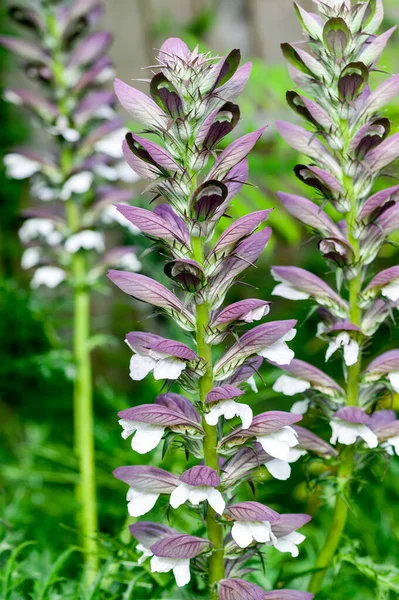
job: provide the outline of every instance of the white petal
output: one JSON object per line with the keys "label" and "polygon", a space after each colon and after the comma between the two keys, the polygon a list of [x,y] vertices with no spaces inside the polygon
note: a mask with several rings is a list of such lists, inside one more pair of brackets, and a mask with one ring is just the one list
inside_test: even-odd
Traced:
{"label": "white petal", "polygon": [[272,539],[272,533],[271,526],[269,522],[265,521],[266,522],[252,522],[251,527],[251,532],[254,540],[260,543],[266,543]]}
{"label": "white petal", "polygon": [[153,556],[152,552],[142,544],[138,543],[136,547],[137,552],[142,552],[142,556],[138,559],[138,564],[139,566],[148,558]]}
{"label": "white petal", "polygon": [[292,557],[296,557],[299,555],[299,551],[296,545],[302,543],[306,539],[303,535],[296,532],[291,533],[278,539],[273,545],[278,551],[283,553],[286,552],[290,553]]}
{"label": "white petal", "polygon": [[34,275],[31,281],[31,285],[32,289],[36,289],[40,286],[43,285],[52,289],[56,287],[63,281],[66,279],[66,275],[64,271],[58,267],[50,266],[44,266],[39,268],[35,271]]}
{"label": "white petal", "polygon": [[284,374],[279,377],[276,381],[273,386],[273,391],[280,392],[287,396],[292,396],[298,393],[302,393],[311,387],[311,383],[302,379],[292,377]]}
{"label": "white petal", "polygon": [[258,390],[254,376],[252,375],[247,381],[246,383],[248,384],[253,392],[256,393],[258,392]]}
{"label": "white petal", "polygon": [[170,505],[175,509],[182,505],[187,501],[189,496],[188,489],[187,485],[185,483],[181,483],[175,488],[171,494],[170,499]]}
{"label": "white petal", "polygon": [[154,506],[156,502],[160,495],[155,493],[143,492],[130,487],[127,498],[128,500],[128,512],[130,516],[135,517],[139,517],[144,515],[150,511]]}
{"label": "white petal", "polygon": [[368,427],[365,425],[360,425],[358,432],[359,437],[361,437],[365,442],[370,449],[376,448],[378,445],[378,438],[376,434]]}
{"label": "white petal", "polygon": [[94,176],[90,171],[84,171],[71,176],[68,180],[67,180],[62,189],[60,196],[61,200],[68,200],[73,193],[79,194],[83,194],[87,192],[90,188],[93,182]]}
{"label": "white petal", "polygon": [[169,357],[158,361],[154,369],[154,379],[159,380],[164,379],[175,380],[179,378],[182,372],[186,367],[186,362],[174,357]]}
{"label": "white petal", "polygon": [[198,506],[202,502],[208,500],[209,486],[192,486],[188,485],[188,496],[190,503],[194,506]]}
{"label": "white petal", "polygon": [[186,585],[190,582],[191,577],[190,576],[190,559],[177,559],[178,563],[174,565],[173,571],[175,578],[177,587],[182,587]]}
{"label": "white petal", "polygon": [[351,366],[355,364],[358,360],[359,352],[359,347],[358,343],[354,340],[351,340],[348,344],[344,346],[344,359],[347,366]]}
{"label": "white petal", "polygon": [[309,299],[310,295],[302,291],[296,289],[287,284],[281,283],[276,286],[272,292],[272,295],[276,295],[287,299],[294,300],[302,300]]}
{"label": "white petal", "polygon": [[166,573],[172,570],[174,566],[176,559],[163,557],[152,556],[150,566],[151,572],[156,573]]}
{"label": "white petal", "polygon": [[286,426],[281,429],[268,435],[258,436],[257,440],[262,446],[265,451],[271,456],[283,460],[287,460],[291,448],[298,444],[297,434],[290,426]]}
{"label": "white petal", "polygon": [[69,253],[74,253],[82,249],[89,250],[95,250],[98,252],[104,252],[105,246],[103,236],[100,232],[90,230],[86,230],[75,234],[68,238],[65,243],[65,250]]}
{"label": "white petal", "polygon": [[162,438],[165,428],[161,426],[141,423],[136,423],[137,430],[132,439],[131,445],[133,450],[134,450],[140,454],[144,454],[156,448]]}
{"label": "white petal", "polygon": [[382,295],[392,301],[395,302],[399,299],[399,279],[395,279],[382,289],[381,292]]}
{"label": "white petal", "polygon": [[390,382],[393,389],[396,393],[399,393],[399,371],[393,371],[395,372],[391,372],[387,375],[388,379]]}
{"label": "white petal", "polygon": [[24,179],[30,177],[41,170],[41,165],[40,163],[25,156],[15,153],[9,153],[4,158],[4,163],[6,167],[6,171],[7,177],[15,179]]}
{"label": "white petal", "polygon": [[290,464],[293,463],[297,462],[301,457],[307,454],[307,452],[308,451],[299,449],[296,447],[292,448],[290,448],[289,454],[287,460]]}
{"label": "white petal", "polygon": [[26,270],[31,268],[35,266],[39,263],[41,258],[41,254],[39,248],[32,247],[26,249],[23,253],[21,260],[21,267]]}
{"label": "white petal", "polygon": [[121,435],[123,439],[127,439],[132,433],[136,431],[137,427],[135,423],[126,419],[120,419],[119,422],[123,430]]}
{"label": "white petal", "polygon": [[302,415],[306,413],[310,405],[310,400],[308,399],[303,399],[305,400],[295,402],[292,406],[290,410],[291,413],[294,414]]}
{"label": "white petal", "polygon": [[399,456],[399,435],[392,438],[387,439],[387,443],[391,445],[394,449],[396,454]]}
{"label": "white petal", "polygon": [[128,130],[123,129],[119,129],[106,136],[100,140],[95,144],[95,150],[102,153],[106,154],[114,158],[120,158],[123,156],[122,149],[122,143]]}
{"label": "white petal", "polygon": [[134,252],[127,254],[128,253],[121,255],[115,265],[119,268],[125,269],[131,272],[139,272],[142,267],[141,263]]}
{"label": "white petal", "polygon": [[345,445],[351,445],[355,443],[358,435],[358,430],[356,424],[350,424],[340,420],[333,420],[329,422],[332,429],[332,436],[329,443],[335,444],[337,441]]}
{"label": "white petal", "polygon": [[242,318],[242,320],[248,323],[252,323],[252,322],[260,320],[270,312],[270,309],[268,305],[264,305],[266,306],[261,306],[250,311]]}
{"label": "white petal", "polygon": [[242,424],[242,429],[247,429],[251,426],[253,418],[253,412],[250,406],[249,406],[245,404],[239,404],[237,403],[238,408],[237,411],[237,415],[241,418]]}
{"label": "white petal", "polygon": [[338,351],[339,345],[336,340],[334,340],[330,342],[328,347],[326,353],[325,361],[327,362],[334,353],[335,353],[337,349]]}
{"label": "white petal", "polygon": [[140,354],[136,354],[131,357],[130,362],[130,377],[135,381],[140,381],[146,377],[156,366],[156,360],[148,356],[138,355]]}
{"label": "white petal", "polygon": [[278,341],[273,344],[263,349],[258,352],[259,355],[272,361],[279,365],[289,365],[295,356],[293,351],[288,347],[286,343],[281,341]]}
{"label": "white petal", "polygon": [[291,469],[290,464],[286,461],[275,458],[265,463],[265,466],[268,471],[275,479],[283,481],[288,480],[291,474]]}
{"label": "white petal", "polygon": [[212,406],[209,412],[204,415],[206,421],[208,425],[215,426],[217,423],[219,418],[223,413],[221,406],[222,403],[217,403],[216,405]]}
{"label": "white petal", "polygon": [[214,488],[210,487],[207,498],[208,502],[217,514],[222,515],[224,511],[225,507],[225,502],[222,495],[220,491]]}
{"label": "white petal", "polygon": [[249,546],[253,541],[253,537],[251,531],[251,522],[242,522],[236,521],[233,526],[231,530],[231,534],[233,538],[237,545],[241,548],[245,548]]}

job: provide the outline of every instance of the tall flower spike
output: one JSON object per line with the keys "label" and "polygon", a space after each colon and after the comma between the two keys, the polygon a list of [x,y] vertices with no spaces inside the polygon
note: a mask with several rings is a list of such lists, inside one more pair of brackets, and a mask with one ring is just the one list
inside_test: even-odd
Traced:
{"label": "tall flower spike", "polygon": [[[225,575],[225,538],[234,523],[224,517],[234,509],[225,507],[233,488],[251,476],[255,468],[241,470],[241,479],[223,472],[220,467],[224,456],[241,461],[239,454],[258,439],[275,456],[287,457],[292,447],[298,444],[298,433],[290,426],[300,420],[302,416],[280,412],[253,416],[253,410],[246,402],[244,385],[248,384],[256,390],[255,376],[265,356],[281,365],[289,365],[294,355],[287,344],[296,334],[294,320],[259,324],[238,338],[235,329],[263,319],[269,314],[271,302],[249,298],[223,308],[224,297],[240,276],[258,260],[269,240],[272,230],[265,226],[270,210],[262,210],[233,221],[218,237],[231,201],[248,179],[247,156],[261,136],[264,129],[240,137],[218,152],[217,144],[239,124],[239,107],[234,103],[249,78],[250,65],[239,66],[240,54],[237,49],[221,59],[190,50],[182,40],[171,38],[160,48],[157,67],[150,83],[150,97],[118,80],[114,87],[120,102],[148,133],[156,134],[159,144],[129,133],[122,148],[128,165],[149,181],[149,191],[165,200],[152,210],[122,206],[117,209],[144,234],[162,243],[168,256],[165,272],[173,291],[147,276],[111,270],[108,276],[121,290],[137,299],[159,308],[186,333],[180,342],[146,332],[135,332],[127,334],[127,343],[134,353],[130,366],[131,379],[140,380],[151,372],[156,380],[165,378],[170,386],[176,382],[190,393],[190,400],[170,390],[156,398],[155,403],[130,408],[119,413],[124,439],[133,434],[132,447],[140,454],[152,451],[165,438],[165,448],[174,448],[173,439],[184,449],[191,463],[184,472],[167,477],[163,471],[143,466],[117,468],[114,475],[129,484],[128,502],[131,514],[143,514],[154,506],[160,494],[170,494],[170,505],[175,511],[194,510],[204,516],[201,538],[158,530],[156,524],[148,524],[141,530],[138,523],[130,529],[140,543],[141,561],[152,555],[150,567],[155,573],[173,570],[178,586],[188,584],[191,572],[205,565],[210,598],[216,600],[224,592],[217,586]],[[260,525],[254,524],[254,544],[278,539],[271,531],[270,520],[278,521],[278,514],[255,502],[249,504],[258,507]],[[228,338],[230,347],[217,362],[213,360],[212,349]],[[246,554],[243,546],[234,548],[244,565],[253,554]],[[229,436],[226,421],[232,419],[243,424]],[[150,543],[154,536],[143,533],[151,528],[158,541]]]}
{"label": "tall flower spike", "polygon": [[[336,290],[320,278],[298,267],[274,267],[271,272],[278,283],[273,293],[292,300],[307,300],[321,306],[318,312],[321,318],[318,333],[328,344],[326,360],[342,352],[345,383],[342,387],[321,371],[299,360],[293,361],[274,385],[274,390],[289,396],[305,392],[306,400],[294,403],[293,412],[306,412],[309,406],[321,409],[324,417],[329,416],[332,429],[331,443],[340,442],[337,494],[333,524],[334,531],[328,536],[315,565],[317,570],[312,578],[309,590],[317,594],[321,590],[326,570],[332,563],[348,514],[347,501],[352,475],[364,463],[356,458],[356,452],[370,452],[384,439],[372,412],[383,384],[398,391],[399,372],[395,363],[395,350],[373,360],[361,376],[363,350],[381,325],[389,318],[399,299],[399,272],[397,267],[388,268],[371,278],[371,266],[382,246],[399,227],[398,186],[372,193],[381,173],[399,156],[399,135],[390,135],[390,122],[382,110],[399,92],[399,75],[392,76],[373,91],[369,89],[369,78],[395,28],[377,36],[384,15],[382,1],[364,0],[355,4],[348,0],[316,1],[319,14],[308,13],[295,2],[295,8],[306,37],[306,44],[282,44],[282,51],[287,60],[296,89],[287,93],[288,105],[305,121],[305,128],[285,122],[277,122],[277,129],[288,144],[308,158],[308,162],[296,166],[295,173],[300,181],[316,191],[311,200],[298,195],[280,193],[279,198],[287,210],[319,237],[319,250],[336,273]],[[338,223],[323,208],[328,201],[341,215]]]}
{"label": "tall flower spike", "polygon": [[[0,45],[14,54],[25,73],[32,79],[37,89],[11,88],[4,91],[5,99],[23,109],[49,138],[49,155],[25,149],[11,151],[4,158],[7,176],[17,179],[29,179],[32,207],[21,216],[25,219],[18,233],[24,249],[21,266],[31,273],[31,286],[34,290],[45,287],[53,289],[69,287],[74,299],[74,358],[76,370],[74,395],[75,417],[75,450],[79,461],[80,481],[78,486],[82,513],[80,517],[88,580],[93,577],[97,568],[96,532],[97,528],[92,411],[90,348],[90,300],[92,288],[98,284],[109,267],[141,269],[134,248],[122,248],[107,252],[104,234],[105,225],[118,222],[130,227],[130,223],[111,206],[114,201],[126,202],[132,195],[119,187],[121,182],[132,182],[139,177],[124,164],[121,145],[126,130],[114,110],[116,98],[112,90],[105,89],[113,75],[112,63],[107,55],[112,39],[109,31],[94,31],[102,14],[101,2],[74,0],[55,3],[41,0],[36,2],[20,2],[10,9],[11,16],[20,28],[28,28],[32,42],[24,39],[26,31],[22,31],[21,37],[0,35]],[[44,208],[37,208],[44,201]]]}

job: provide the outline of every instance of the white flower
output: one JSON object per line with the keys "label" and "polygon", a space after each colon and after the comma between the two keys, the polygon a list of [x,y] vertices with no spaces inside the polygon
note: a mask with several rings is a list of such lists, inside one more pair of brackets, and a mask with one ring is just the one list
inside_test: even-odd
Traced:
{"label": "white flower", "polygon": [[399,435],[396,436],[388,439],[382,446],[386,449],[389,454],[393,455],[394,451],[399,457]]}
{"label": "white flower", "polygon": [[35,266],[39,263],[41,258],[41,254],[39,248],[35,247],[31,247],[26,249],[23,253],[21,260],[21,267],[26,270],[31,268]]}
{"label": "white flower", "polygon": [[242,317],[242,320],[248,323],[251,323],[255,321],[261,320],[264,316],[268,315],[270,311],[270,307],[266,304],[267,305],[257,307],[257,308],[250,310],[247,314]]}
{"label": "white flower", "polygon": [[258,436],[257,441],[261,444],[264,451],[274,458],[276,458],[287,461],[290,453],[290,449],[298,444],[297,433],[291,426],[284,426],[284,427],[272,433],[266,435]]}
{"label": "white flower", "polygon": [[121,436],[126,439],[132,434],[134,434],[131,443],[132,449],[141,454],[145,454],[151,451],[157,447],[161,440],[165,430],[164,426],[139,422],[135,422],[124,419],[120,419],[119,422],[123,429]]}
{"label": "white flower", "polygon": [[52,135],[56,136],[60,135],[67,141],[72,143],[77,142],[80,138],[80,133],[75,129],[69,126],[69,119],[64,115],[60,115],[57,119],[55,126],[49,127],[48,132]]}
{"label": "white flower", "polygon": [[118,177],[120,180],[126,183],[134,183],[140,180],[139,175],[127,164],[125,160],[122,160],[115,165],[117,171]]}
{"label": "white flower", "polygon": [[283,336],[273,344],[259,351],[258,354],[263,357],[274,362],[279,365],[289,365],[294,357],[294,353],[288,346],[285,342],[290,341],[294,338],[297,333],[295,329],[292,329]]}
{"label": "white flower", "polygon": [[39,268],[35,271],[34,275],[31,281],[31,285],[32,289],[36,289],[42,285],[52,288],[57,287],[60,283],[66,279],[66,274],[61,268],[53,266],[44,266]]}
{"label": "white flower", "polygon": [[310,382],[302,379],[292,377],[288,375],[282,374],[276,381],[273,386],[273,391],[280,392],[287,396],[292,396],[299,393],[302,393],[310,388],[311,386]]}
{"label": "white flower", "polygon": [[276,295],[287,299],[294,300],[304,300],[309,298],[310,296],[308,293],[298,290],[287,283],[280,283],[272,290],[272,295]]}
{"label": "white flower", "polygon": [[299,556],[299,551],[297,545],[301,544],[307,537],[302,534],[294,531],[286,535],[276,539],[277,540],[271,544],[280,552],[289,552],[293,558]]}
{"label": "white flower", "polygon": [[151,559],[151,572],[156,573],[166,573],[173,570],[177,586],[182,587],[188,584],[190,580],[190,559],[176,558],[170,558],[153,556]]}
{"label": "white flower", "polygon": [[115,222],[125,227],[134,235],[140,234],[140,229],[132,223],[113,205],[108,205],[104,210],[101,217],[103,222],[106,224],[109,224]]}
{"label": "white flower", "polygon": [[271,526],[268,521],[235,521],[235,522],[231,530],[231,534],[237,545],[241,548],[246,548],[254,541],[261,543],[273,542],[278,540],[272,532]]}
{"label": "white flower", "polygon": [[207,500],[210,505],[219,515],[223,514],[225,507],[225,502],[220,491],[213,487],[204,485],[202,486],[195,486],[182,482],[174,489],[170,497],[170,504],[175,509],[188,501],[194,506],[198,506],[202,502]]}
{"label": "white flower", "polygon": [[77,233],[68,238],[65,243],[65,249],[68,253],[73,254],[81,249],[90,250],[95,250],[99,252],[104,252],[105,246],[103,236],[100,232],[90,230],[86,230]]}
{"label": "white flower", "polygon": [[292,406],[290,410],[291,414],[297,414],[302,415],[306,413],[309,408],[310,404],[310,400],[308,399],[303,399],[305,400],[295,402]]}
{"label": "white flower", "polygon": [[134,252],[129,253],[125,253],[121,255],[118,259],[116,267],[126,269],[132,272],[140,272],[142,265]]}
{"label": "white flower", "polygon": [[220,416],[224,416],[228,420],[237,416],[242,420],[242,429],[248,429],[251,425],[253,417],[253,413],[251,407],[245,404],[238,403],[231,399],[229,400],[224,400],[213,404],[209,412],[205,414],[205,419],[208,424],[214,426],[217,424]]}
{"label": "white flower", "polygon": [[92,173],[88,171],[82,171],[82,172],[72,175],[65,183],[61,191],[60,198],[63,200],[67,200],[74,194],[83,194],[87,192],[90,188],[93,182],[94,177]]}
{"label": "white flower", "polygon": [[179,378],[182,372],[186,367],[186,362],[172,356],[149,350],[149,355],[134,354],[131,358],[130,363],[130,377],[135,381],[140,381],[146,377],[149,373],[153,371],[154,379],[158,380],[167,379],[175,380]]}
{"label": "white flower", "polygon": [[59,193],[54,189],[50,187],[43,181],[37,179],[32,182],[30,190],[32,195],[39,200],[46,202],[56,200]]}
{"label": "white flower", "polygon": [[147,558],[154,556],[151,550],[146,547],[141,543],[136,544],[136,550],[140,552],[142,552],[142,556],[138,558],[138,563],[139,567]]}
{"label": "white flower", "polygon": [[362,438],[366,443],[369,448],[376,448],[378,445],[378,439],[376,435],[367,425],[358,423],[352,423],[338,419],[329,421],[332,431],[332,436],[330,440],[330,444],[336,444],[337,440],[340,444],[349,445],[356,443],[358,437]]}
{"label": "white flower", "polygon": [[120,158],[123,156],[122,149],[122,143],[125,137],[127,130],[123,128],[115,131],[107,135],[101,139],[96,143],[94,147],[97,152],[103,153],[114,158]]}
{"label": "white flower", "polygon": [[6,173],[7,177],[15,179],[25,179],[30,177],[41,170],[42,166],[39,162],[17,153],[9,153],[4,158],[4,162],[6,169]]}
{"label": "white flower", "polygon": [[132,487],[130,487],[127,493],[128,506],[127,506],[129,515],[133,517],[139,517],[144,515],[150,511],[154,506],[159,497],[160,493],[153,493],[136,489]]}
{"label": "white flower", "polygon": [[396,278],[388,284],[381,289],[381,294],[393,302],[395,302],[399,300],[399,279],[397,278]]}
{"label": "white flower", "polygon": [[49,246],[56,246],[61,242],[62,236],[60,232],[56,230],[55,224],[53,220],[44,218],[32,218],[25,221],[19,230],[18,234],[21,242],[25,244],[40,237],[44,239]]}
{"label": "white flower", "polygon": [[393,389],[396,393],[399,393],[399,371],[393,371],[388,374],[387,377],[390,382]]}
{"label": "white flower", "polygon": [[290,464],[296,462],[302,456],[307,454],[307,451],[294,448],[291,448],[286,460],[275,458],[265,463],[265,466],[269,473],[276,479],[283,481],[288,480],[291,474],[291,469]]}
{"label": "white flower", "polygon": [[344,359],[347,366],[351,366],[357,363],[359,352],[359,346],[357,342],[351,338],[348,332],[345,331],[338,334],[335,339],[331,341],[328,347],[326,354],[326,361],[328,361],[331,356],[334,352],[340,348],[343,348],[344,355]]}

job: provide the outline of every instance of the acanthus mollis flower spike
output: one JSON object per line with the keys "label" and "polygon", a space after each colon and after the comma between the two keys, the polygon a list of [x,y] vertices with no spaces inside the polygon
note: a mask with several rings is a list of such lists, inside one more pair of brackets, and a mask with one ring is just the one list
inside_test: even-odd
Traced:
{"label": "acanthus mollis flower spike", "polygon": [[193,421],[183,413],[175,411],[163,405],[152,404],[144,404],[139,406],[123,410],[118,413],[120,420],[119,422],[123,429],[122,433],[122,437],[126,439],[133,434],[132,443],[132,449],[141,454],[145,454],[156,448],[160,442],[166,429],[192,437],[201,437],[203,430],[201,426],[197,421]]}
{"label": "acanthus mollis flower spike", "polygon": [[172,570],[178,587],[184,587],[190,580],[190,560],[211,549],[211,545],[208,540],[184,534],[172,534],[161,539],[153,544],[150,549],[153,555],[151,559],[151,571],[155,573],[165,573]]}
{"label": "acanthus mollis flower spike", "polygon": [[347,445],[355,444],[359,437],[366,443],[369,448],[375,448],[378,444],[378,439],[371,429],[371,417],[358,407],[347,406],[337,411],[333,416],[330,422],[332,430],[332,436],[330,442],[335,445],[337,442]]}
{"label": "acanthus mollis flower spike", "polygon": [[215,387],[207,394],[205,402],[209,407],[209,412],[205,414],[205,420],[210,425],[216,425],[221,416],[228,420],[237,416],[241,419],[243,429],[247,429],[252,424],[253,413],[251,407],[243,403],[238,403],[233,399],[242,396],[245,392],[229,384],[221,386]]}
{"label": "acanthus mollis flower spike", "polygon": [[217,514],[222,515],[225,508],[225,502],[221,493],[217,488],[220,486],[220,479],[218,473],[213,469],[206,466],[199,465],[186,470],[180,477],[180,482],[171,494],[170,501],[171,506],[176,509],[183,504],[188,501],[194,506],[198,506],[202,502],[207,501]]}
{"label": "acanthus mollis flower spike", "polygon": [[386,379],[390,384],[395,392],[399,394],[399,350],[395,349],[382,354],[373,360],[367,367],[363,373],[363,377],[364,381],[372,383],[381,379]]}
{"label": "acanthus mollis flower spike", "polygon": [[237,343],[230,348],[225,355],[221,357],[214,367],[214,373],[217,380],[224,380],[231,376],[238,367],[248,358],[253,355],[258,355],[269,359],[281,365],[289,364],[294,357],[294,353],[289,348],[286,342],[292,340],[296,334],[295,326],[297,322],[293,320],[266,323],[258,326],[244,334]]}
{"label": "acanthus mollis flower spike", "polygon": [[273,295],[277,295],[292,300],[303,300],[312,297],[320,304],[330,309],[332,313],[339,317],[346,317],[348,312],[348,304],[336,292],[321,279],[308,271],[297,267],[277,267],[272,267],[271,272],[276,281],[281,282],[273,289]]}
{"label": "acanthus mollis flower spike", "polygon": [[160,468],[151,466],[124,466],[114,470],[113,475],[118,479],[128,484],[129,488],[127,493],[128,509],[128,513],[133,517],[138,517],[144,515],[152,509],[161,494],[172,494],[179,484],[179,478]]}
{"label": "acanthus mollis flower spike", "polygon": [[248,582],[242,579],[234,578],[229,579],[224,579],[219,582],[219,600],[312,600],[315,596],[310,593],[286,589],[282,589],[271,591],[266,591],[258,585]]}

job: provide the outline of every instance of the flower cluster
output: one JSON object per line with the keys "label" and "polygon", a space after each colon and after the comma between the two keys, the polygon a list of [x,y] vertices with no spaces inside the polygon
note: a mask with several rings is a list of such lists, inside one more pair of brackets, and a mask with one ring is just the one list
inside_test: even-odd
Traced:
{"label": "flower cluster", "polygon": [[[331,444],[341,443],[339,483],[346,484],[351,478],[355,465],[363,464],[354,454],[381,447],[391,454],[398,449],[398,422],[393,411],[380,410],[383,390],[398,391],[399,349],[388,352],[375,359],[364,369],[362,362],[365,349],[382,324],[390,320],[399,300],[399,267],[387,268],[372,278],[372,266],[380,249],[399,228],[398,185],[373,193],[377,180],[399,155],[399,134],[390,135],[391,123],[381,110],[399,93],[399,75],[392,76],[373,91],[369,88],[369,78],[395,28],[377,36],[384,14],[381,0],[370,0],[351,5],[350,0],[318,0],[318,14],[309,13],[295,3],[295,7],[309,46],[282,44],[294,84],[304,91],[288,91],[287,104],[307,123],[307,128],[279,121],[277,127],[282,137],[295,149],[308,157],[309,162],[295,166],[295,175],[312,190],[312,199],[280,192],[279,197],[286,210],[317,234],[320,252],[336,275],[336,291],[322,279],[301,268],[286,266],[271,269],[277,284],[274,295],[294,300],[310,300],[318,305],[320,321],[317,334],[327,343],[326,361],[340,352],[343,357],[345,384],[343,388],[328,376],[311,365],[299,360],[292,361],[273,388],[289,396],[306,393],[305,400],[295,403],[292,411],[304,414],[311,407],[319,409],[330,421],[332,431]],[[327,568],[337,545],[328,541],[317,567]],[[334,528],[340,520],[344,524],[346,512],[338,496]],[[323,571],[316,574],[311,589],[318,593],[324,575]]]}
{"label": "flower cluster", "polygon": [[[264,466],[279,479],[288,478],[291,463],[309,450],[333,457],[335,450],[314,434],[296,425],[302,415],[273,410],[256,415],[245,401],[246,388],[256,389],[255,377],[264,359],[288,366],[294,357],[287,343],[295,337],[295,320],[265,322],[239,335],[239,328],[263,319],[270,311],[270,302],[250,298],[223,307],[226,295],[238,278],[260,258],[272,232],[265,224],[269,210],[259,211],[240,218],[223,230],[223,217],[228,216],[230,204],[248,179],[248,156],[264,129],[242,136],[218,153],[217,144],[237,126],[241,112],[235,101],[248,81],[251,64],[240,65],[240,51],[234,50],[221,60],[189,49],[183,41],[172,38],[162,45],[150,84],[150,97],[117,79],[114,88],[122,105],[158,142],[128,132],[122,149],[129,166],[149,183],[147,190],[164,199],[153,211],[119,205],[118,209],[140,232],[162,242],[166,259],[165,274],[171,281],[174,291],[144,275],[111,270],[108,277],[124,292],[163,311],[183,330],[187,344],[150,333],[133,331],[125,339],[133,354],[130,363],[130,377],[137,382],[152,373],[156,380],[167,380],[167,391],[157,396],[154,403],[131,407],[119,413],[124,438],[132,436],[132,449],[143,455],[163,443],[185,448],[190,463],[186,471],[172,474],[154,466],[124,466],[113,473],[129,486],[127,497],[129,515],[140,517],[152,509],[161,495],[168,495],[172,513],[184,504],[201,520],[198,530],[204,537],[192,536],[153,522],[137,522],[129,528],[143,554],[140,561],[151,558],[150,567],[153,572],[174,572],[178,587],[190,581],[190,562],[207,575],[211,597],[225,600],[259,598],[312,598],[312,594],[289,591],[267,592],[240,579],[259,548],[269,546],[296,557],[304,536],[296,531],[311,519],[306,515],[283,515],[256,501],[233,502],[235,487],[257,475]],[[187,392],[189,398],[170,390],[174,382]],[[227,351],[217,347],[233,337]]]}
{"label": "flower cluster", "polygon": [[[18,149],[6,155],[4,160],[8,176],[17,179],[31,179],[30,191],[33,202],[32,207],[23,214],[25,220],[19,232],[20,239],[25,248],[22,258],[22,269],[34,270],[31,284],[34,289],[42,285],[55,289],[64,280],[73,280],[72,256],[82,250],[92,266],[85,283],[92,286],[110,265],[139,271],[140,264],[133,249],[123,247],[107,253],[102,229],[115,221],[130,226],[127,220],[113,207],[114,202],[129,202],[132,192],[116,186],[122,181],[131,182],[139,177],[125,166],[120,146],[125,133],[122,120],[118,118],[114,109],[116,98],[113,92],[103,88],[113,76],[112,62],[106,55],[112,40],[110,31],[91,31],[101,19],[103,10],[99,1],[77,0],[71,4],[64,3],[52,7],[43,2],[27,7],[21,2],[10,9],[11,17],[26,30],[24,37],[0,36],[0,45],[14,53],[21,61],[25,74],[39,86],[39,91],[16,88],[5,89],[4,96],[6,100],[27,110],[32,116],[32,124],[52,138],[48,151],[39,152],[28,149]],[[40,207],[40,202],[46,202],[45,207]]]}

